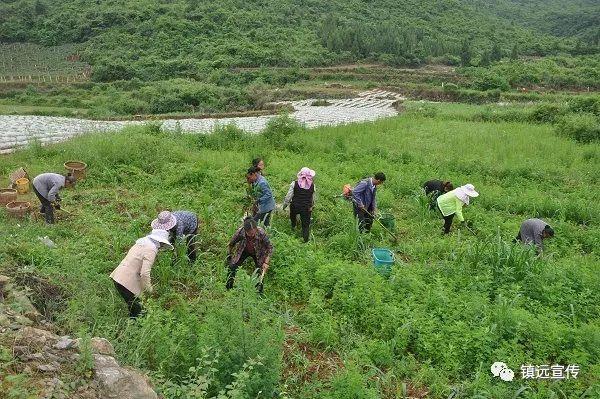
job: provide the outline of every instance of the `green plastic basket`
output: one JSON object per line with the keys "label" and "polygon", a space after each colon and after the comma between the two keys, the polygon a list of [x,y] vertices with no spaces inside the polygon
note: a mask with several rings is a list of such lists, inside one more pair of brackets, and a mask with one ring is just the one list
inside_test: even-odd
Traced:
{"label": "green plastic basket", "polygon": [[371,250],[374,262],[374,266],[377,272],[383,276],[387,277],[391,274],[393,263],[394,265],[395,260],[393,252],[388,249],[384,248],[375,248]]}

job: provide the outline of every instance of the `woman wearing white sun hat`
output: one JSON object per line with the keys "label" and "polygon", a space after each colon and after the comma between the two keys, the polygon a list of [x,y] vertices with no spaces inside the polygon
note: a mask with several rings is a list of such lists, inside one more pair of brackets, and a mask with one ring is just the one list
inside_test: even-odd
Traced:
{"label": "woman wearing white sun hat", "polygon": [[469,199],[477,197],[479,194],[472,184],[466,184],[438,197],[437,202],[438,208],[442,213],[444,220],[444,234],[448,234],[455,214],[460,223],[465,221],[462,211],[462,207],[465,205],[469,205]]}
{"label": "woman wearing white sun hat", "polygon": [[[156,259],[157,252],[164,249],[173,250],[173,246],[169,243],[169,232],[165,229],[153,229],[150,234],[137,240],[120,264],[113,271],[110,276],[113,280],[115,287],[127,304],[130,318],[136,318],[141,313],[142,308],[138,297],[144,292],[152,292],[152,288],[150,275],[151,269]],[[168,227],[169,223],[162,226]]]}

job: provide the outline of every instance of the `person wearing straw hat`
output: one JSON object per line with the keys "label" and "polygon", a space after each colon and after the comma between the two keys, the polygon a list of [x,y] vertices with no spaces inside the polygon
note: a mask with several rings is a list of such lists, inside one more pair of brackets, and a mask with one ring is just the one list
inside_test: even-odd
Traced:
{"label": "person wearing straw hat", "polygon": [[60,210],[60,203],[61,199],[58,191],[65,187],[73,187],[76,183],[76,177],[71,173],[67,173],[66,175],[62,175],[53,173],[44,173],[35,177],[33,181],[33,190],[41,204],[40,213],[44,214],[46,223],[51,224],[55,224],[54,209]]}
{"label": "person wearing straw hat", "polygon": [[462,207],[466,205],[468,206],[471,198],[476,198],[479,194],[472,184],[466,184],[455,189],[447,193],[440,195],[437,199],[437,205],[444,219],[444,234],[449,234],[453,219],[455,215],[460,222],[464,223],[465,221],[462,211]]}
{"label": "person wearing straw hat", "polygon": [[195,262],[197,258],[196,241],[199,225],[199,218],[195,213],[183,210],[173,211],[174,212],[165,211],[161,212],[156,219],[151,222],[151,227],[154,229],[167,227],[173,223],[173,219],[175,220],[175,224],[168,230],[170,234],[170,241],[173,245],[176,240],[186,240],[187,256],[191,263]]}
{"label": "person wearing straw hat", "polygon": [[116,289],[124,300],[127,305],[130,318],[134,319],[138,317],[142,310],[139,298],[144,292],[152,293],[151,274],[151,270],[159,250],[173,250],[173,247],[169,241],[169,231],[162,229],[153,229],[150,234],[137,240],[134,245],[130,248],[126,256],[110,275],[114,283]]}
{"label": "person wearing straw hat", "polygon": [[290,184],[287,194],[284,199],[283,208],[284,210],[289,204],[290,208],[290,217],[292,229],[296,229],[298,215],[300,216],[302,231],[302,235],[305,243],[309,241],[311,217],[315,202],[315,186],[313,180],[316,173],[308,167],[304,167],[297,173],[297,179]]}

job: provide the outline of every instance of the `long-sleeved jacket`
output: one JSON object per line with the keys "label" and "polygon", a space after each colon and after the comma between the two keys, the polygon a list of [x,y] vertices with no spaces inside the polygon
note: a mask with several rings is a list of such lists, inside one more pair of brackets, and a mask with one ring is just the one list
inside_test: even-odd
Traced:
{"label": "long-sleeved jacket", "polygon": [[264,176],[260,175],[257,180],[257,181],[253,183],[254,194],[258,207],[258,213],[264,213],[272,211],[275,207],[275,199],[273,195],[272,191],[267,181]]}
{"label": "long-sleeved jacket", "polygon": [[148,291],[152,290],[150,273],[158,252],[158,248],[151,244],[146,244],[142,241],[138,240],[134,246],[132,246],[125,257],[117,267],[113,271],[110,276],[115,281],[123,286],[136,295],[140,295],[144,291]]}
{"label": "long-sleeved jacket", "polygon": [[461,222],[465,220],[462,212],[463,202],[457,197],[455,191],[457,190],[453,190],[449,192],[439,196],[437,199],[437,203],[440,210],[443,216],[448,216],[455,213],[456,218]]}
{"label": "long-sleeved jacket", "polygon": [[368,179],[361,180],[352,191],[352,195],[354,204],[360,208],[364,206],[367,211],[372,213],[376,208],[376,195],[377,187],[373,183],[373,178],[366,178]]}
{"label": "long-sleeved jacket", "polygon": [[[268,257],[270,257],[273,251],[273,247],[264,229],[258,228],[257,232],[254,238],[254,246],[256,253],[256,257],[258,261],[258,266],[262,267]],[[229,246],[233,248],[231,263],[234,264],[238,262],[246,246],[246,242],[248,238],[245,233],[244,227],[238,229],[230,241]]]}
{"label": "long-sleeved jacket", "polygon": [[59,190],[65,186],[65,176],[59,174],[51,173],[46,173],[38,175],[34,178],[33,183],[36,190],[45,198],[51,202],[55,201],[59,198],[58,195]]}
{"label": "long-sleeved jacket", "polygon": [[171,214],[176,217],[177,222],[174,229],[176,238],[182,238],[188,235],[194,234],[196,232],[199,223],[197,215],[192,212],[188,211],[175,211]]}
{"label": "long-sleeved jacket", "polygon": [[528,244],[534,244],[538,251],[543,251],[544,247],[543,242],[543,231],[548,225],[545,221],[535,218],[525,220],[521,225],[520,230],[520,238],[523,243]]}

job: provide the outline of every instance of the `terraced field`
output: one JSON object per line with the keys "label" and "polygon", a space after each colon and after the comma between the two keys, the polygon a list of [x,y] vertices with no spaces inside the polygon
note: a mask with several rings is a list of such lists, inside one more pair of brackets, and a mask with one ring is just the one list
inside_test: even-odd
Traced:
{"label": "terraced field", "polygon": [[29,43],[0,44],[0,83],[71,83],[89,80],[91,70],[88,65],[80,61],[78,49],[75,45],[67,45],[52,47],[45,47]]}

